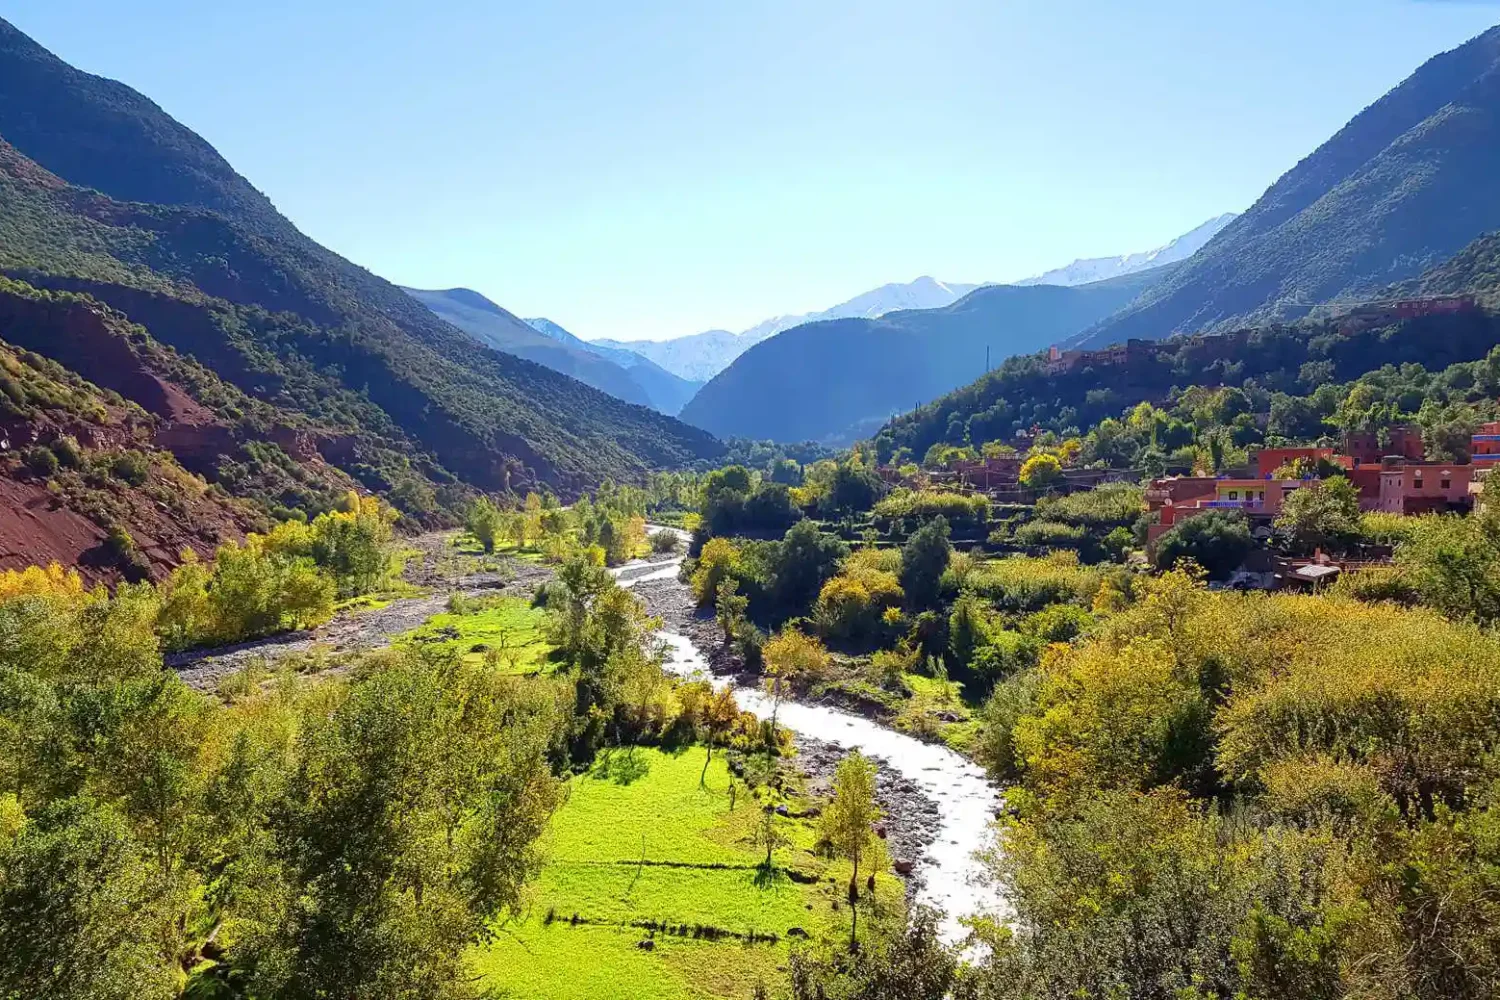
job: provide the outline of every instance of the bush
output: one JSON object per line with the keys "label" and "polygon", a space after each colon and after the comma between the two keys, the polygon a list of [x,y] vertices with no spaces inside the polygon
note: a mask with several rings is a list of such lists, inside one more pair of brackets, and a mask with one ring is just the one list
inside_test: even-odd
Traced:
{"label": "bush", "polygon": [[83,463],[83,456],[77,440],[71,436],[64,435],[60,437],[51,445],[51,449],[62,467],[73,469],[79,468]]}
{"label": "bush", "polygon": [[1099,570],[1081,566],[1076,553],[1063,551],[1041,557],[1013,556],[981,563],[970,575],[967,585],[968,589],[1004,609],[1019,612],[1037,611],[1049,605],[1064,603],[1091,604],[1103,577]]}
{"label": "bush", "polygon": [[681,544],[678,535],[674,532],[666,530],[661,530],[651,534],[650,541],[652,552],[659,555],[671,554],[679,551]]}
{"label": "bush", "polygon": [[115,478],[132,486],[143,486],[150,474],[150,460],[144,453],[133,450],[126,450],[115,454],[109,458],[107,467],[110,474]]}
{"label": "bush", "polygon": [[989,501],[982,495],[967,495],[948,491],[899,489],[879,501],[874,507],[873,515],[876,522],[888,526],[899,521],[928,521],[937,517],[945,518],[952,526],[962,529],[982,527],[988,517]]}
{"label": "bush", "polygon": [[1013,536],[1015,544],[1030,549],[1050,549],[1055,548],[1080,549],[1089,543],[1086,529],[1082,526],[1072,526],[1059,522],[1042,520],[1026,523],[1016,530]]}
{"label": "bush", "polygon": [[1195,562],[1214,579],[1226,579],[1243,563],[1254,544],[1245,518],[1239,512],[1223,511],[1210,511],[1177,524],[1158,539],[1155,556],[1157,568],[1170,569],[1185,559]]}
{"label": "bush", "polygon": [[44,478],[50,477],[58,471],[60,461],[51,449],[43,445],[38,445],[27,449],[23,453],[23,462],[33,473]]}

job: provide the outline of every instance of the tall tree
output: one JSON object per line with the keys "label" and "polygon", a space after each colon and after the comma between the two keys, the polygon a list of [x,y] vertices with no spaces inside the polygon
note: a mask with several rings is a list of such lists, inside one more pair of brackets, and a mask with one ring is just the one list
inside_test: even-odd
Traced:
{"label": "tall tree", "polygon": [[876,840],[874,826],[882,816],[876,801],[876,769],[874,764],[856,750],[841,759],[835,773],[832,801],[822,815],[822,834],[837,856],[852,862],[852,871],[848,889],[848,900],[852,912],[850,950],[857,948],[857,938],[860,866],[870,852]]}

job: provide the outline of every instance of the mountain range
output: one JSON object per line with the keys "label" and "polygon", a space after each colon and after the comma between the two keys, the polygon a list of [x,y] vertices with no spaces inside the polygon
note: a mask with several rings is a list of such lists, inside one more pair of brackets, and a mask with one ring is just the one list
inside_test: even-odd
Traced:
{"label": "mountain range", "polygon": [[1252,207],[1226,227],[1169,280],[1147,291],[1138,301],[1076,338],[1084,346],[1099,346],[1136,338],[1162,338],[1177,333],[1297,319],[1321,304],[1369,299],[1453,256],[1480,235],[1500,227],[1500,31],[1499,26],[1430,61],[1359,115],[1272,185]]}
{"label": "mountain range", "polygon": [[[927,275],[906,283],[889,283],[818,312],[776,316],[737,333],[725,330],[713,330],[663,341],[637,341],[597,340],[592,343],[638,353],[684,379],[706,383],[746,351],[770,337],[799,326],[829,320],[855,318],[875,319],[896,311],[936,309],[952,304],[982,285],[941,281]],[[1106,258],[1080,259],[1067,266],[1009,284],[1020,285],[1079,285],[1131,274],[1183,260],[1192,255],[1235,217],[1232,213],[1215,218],[1154,250]]]}
{"label": "mountain range", "polygon": [[675,376],[634,352],[593,346],[546,319],[522,320],[479,293],[465,288],[434,290],[402,288],[440,318],[468,334],[484,346],[529,360],[575,379],[626,402],[648,407],[669,415],[677,413],[699,386]]}
{"label": "mountain range", "polygon": [[709,435],[644,407],[630,405],[531,361],[485,348],[392,285],[308,239],[208,144],[134,89],[76,70],[0,20],[0,274],[11,280],[0,295],[0,338],[59,364],[152,415],[159,442],[193,472],[271,511],[293,505],[316,509],[353,483],[392,496],[412,518],[450,518],[471,491],[546,485],[566,495],[608,478],[639,478],[651,469],[713,456],[723,447]]}
{"label": "mountain range", "polygon": [[856,318],[819,321],[789,329],[749,349],[703,388],[683,410],[681,419],[721,436],[843,444],[870,433],[890,417],[981,376],[988,364],[1065,339],[1134,299],[1147,286],[1166,277],[1177,264],[1076,287],[1050,285],[980,287],[954,303],[938,309],[899,311],[874,319]]}

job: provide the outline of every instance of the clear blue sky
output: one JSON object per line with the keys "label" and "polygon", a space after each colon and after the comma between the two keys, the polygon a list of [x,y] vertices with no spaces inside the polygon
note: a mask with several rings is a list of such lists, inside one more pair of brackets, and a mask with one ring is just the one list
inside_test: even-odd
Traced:
{"label": "clear blue sky", "polygon": [[585,337],[662,338],[824,307],[879,284],[929,274],[953,281],[1009,280],[1084,256],[1148,249],[1224,210],[1241,210],[1302,156],[1427,59],[1500,21],[1500,4],[1427,0],[1258,0],[1231,4],[1193,0],[912,0],[629,0],[9,0],[3,15],[76,66],[131,83],[206,138],[311,236],[395,282],[428,287],[472,286],[521,315],[547,315]]}

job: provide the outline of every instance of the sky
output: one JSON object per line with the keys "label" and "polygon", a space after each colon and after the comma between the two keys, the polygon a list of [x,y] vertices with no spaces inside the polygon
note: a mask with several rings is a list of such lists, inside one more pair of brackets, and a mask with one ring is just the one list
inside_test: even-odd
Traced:
{"label": "sky", "polygon": [[1220,213],[1246,209],[1270,183],[1428,58],[1500,22],[1500,3],[1450,0],[1259,0],[1242,2],[1077,0],[630,0],[7,0],[3,16],[75,66],[131,84],[209,141],[311,237],[394,282],[419,288],[472,287],[521,316],[547,316],[581,336],[661,339],[713,328],[744,329],[769,316],[822,309],[881,284],[925,275],[966,282],[1013,280],[1081,258],[1150,249]]}

